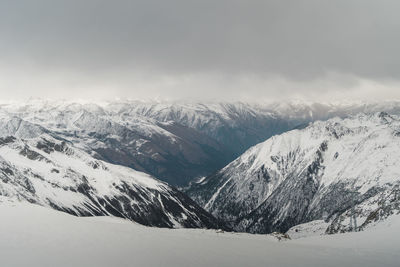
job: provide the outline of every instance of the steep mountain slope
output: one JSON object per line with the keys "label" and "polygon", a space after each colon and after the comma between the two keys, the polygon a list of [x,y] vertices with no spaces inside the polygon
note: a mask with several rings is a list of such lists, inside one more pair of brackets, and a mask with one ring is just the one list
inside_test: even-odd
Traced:
{"label": "steep mountain slope", "polygon": [[233,156],[233,152],[213,139],[193,129],[174,122],[159,122],[152,119],[138,116],[115,116],[110,112],[97,105],[84,105],[72,103],[41,103],[34,105],[20,105],[3,107],[0,123],[0,136],[13,135],[23,137],[36,137],[43,133],[60,136],[88,152],[98,159],[104,160],[111,163],[127,166],[147,173],[175,185],[187,184],[194,177],[209,174],[229,162]]}
{"label": "steep mountain slope", "polygon": [[259,142],[263,141],[271,135],[285,131],[297,125],[296,122],[282,120],[269,110],[266,110],[256,105],[240,103],[210,103],[206,104],[196,103],[143,103],[137,102],[133,104],[127,104],[126,112],[131,116],[141,116],[153,118],[158,121],[164,122],[173,121],[202,133],[216,140],[232,150],[236,156],[240,154],[249,147]]}
{"label": "steep mountain slope", "polygon": [[149,175],[126,167],[111,164],[94,158],[85,152],[73,146],[70,142],[43,133],[39,136],[23,139],[12,136],[0,138],[0,195],[13,199],[21,200],[46,206],[80,216],[110,215],[129,219],[145,225],[163,227],[198,227],[215,228],[219,226],[217,221],[185,195],[164,183],[155,179]]}
{"label": "steep mountain slope", "polygon": [[[26,103],[6,104],[0,107],[1,125],[9,124],[12,119],[35,125],[50,133],[54,133],[72,142],[98,158],[109,162],[126,166],[145,172],[174,185],[185,185],[195,178],[210,174],[224,166],[250,146],[262,141],[274,134],[283,132],[305,122],[303,119],[286,120],[278,117],[269,110],[250,104],[237,103],[227,104],[223,103],[215,104],[185,103],[146,103],[134,101],[122,102],[113,102],[101,105],[95,104],[80,104],[72,102],[42,101],[38,100]],[[6,131],[10,134],[18,132]],[[36,132],[32,130],[31,137]]]}
{"label": "steep mountain slope", "polygon": [[236,230],[260,233],[268,233],[274,231],[286,231],[292,226],[315,220],[324,219],[330,222],[327,232],[331,233],[349,230],[351,209],[354,205],[358,221],[357,229],[363,228],[369,223],[399,212],[400,186],[400,118],[383,112],[371,115],[359,115],[346,119],[335,118],[324,122],[318,121],[301,130],[295,130],[273,137],[262,143],[251,148],[240,157],[218,172],[192,185],[187,193],[207,210],[216,216],[229,222]]}
{"label": "steep mountain slope", "polygon": [[231,148],[238,156],[250,147],[265,140],[274,135],[279,134],[297,127],[304,127],[309,123],[318,120],[324,120],[335,117],[345,117],[361,113],[371,113],[385,111],[394,114],[400,114],[400,103],[395,101],[383,103],[347,103],[333,104],[311,103],[296,101],[273,103],[246,103],[238,102],[230,103],[218,102],[214,103],[166,102],[153,102],[127,101],[126,102],[110,103],[106,109],[115,111],[119,110],[116,114],[123,114],[134,117],[138,115],[164,122],[173,121],[201,132],[223,144]]}
{"label": "steep mountain slope", "polygon": [[31,100],[25,103],[0,104],[0,135],[37,136],[37,133],[45,132],[59,136],[73,143],[98,159],[126,166],[152,175],[173,185],[182,186],[199,177],[209,175],[226,165],[250,147],[272,136],[296,128],[305,128],[311,121],[324,120],[335,116],[344,117],[360,112],[387,111],[394,114],[400,114],[400,103],[394,102],[371,104],[326,104],[295,102],[262,104],[242,103],[223,103],[115,101],[104,103],[83,103],[60,101]]}

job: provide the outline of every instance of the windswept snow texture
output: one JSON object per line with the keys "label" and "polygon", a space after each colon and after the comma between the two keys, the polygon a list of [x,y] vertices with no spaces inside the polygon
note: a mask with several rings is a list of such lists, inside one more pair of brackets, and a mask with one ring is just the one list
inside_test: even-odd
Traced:
{"label": "windswept snow texture", "polygon": [[230,233],[218,233],[212,230],[186,229],[175,230],[145,227],[122,219],[99,217],[84,218],[71,216],[67,214],[30,204],[12,203],[2,202],[0,206],[0,257],[2,266],[27,267],[54,267],[73,266],[120,267],[127,266],[156,267],[161,266],[170,267],[183,266],[200,267],[204,266],[217,267],[257,267],[261,266],[334,267],[341,266],[364,267],[398,267],[400,250],[400,216],[394,216],[383,225],[363,232],[300,239],[279,242],[271,236]]}
{"label": "windswept snow texture", "polygon": [[392,113],[400,114],[400,104],[396,102],[377,104],[343,104],[337,105],[329,104],[301,103],[255,104],[243,103],[206,103],[119,101],[96,104],[58,101],[33,100],[26,103],[8,103],[0,104],[0,136],[12,136],[24,138],[36,137],[43,133],[60,136],[80,147],[97,158],[112,163],[126,166],[152,175],[173,185],[182,186],[199,177],[208,175],[220,169],[252,146],[274,135],[296,128],[304,128],[308,123],[319,119],[324,120],[337,116],[343,117],[360,112],[386,111]]}
{"label": "windswept snow texture", "polygon": [[365,229],[370,224],[400,212],[400,117],[382,112],[369,115],[362,114],[346,119],[333,118],[327,121],[319,121],[302,130],[295,130],[273,137],[262,143],[251,148],[240,157],[218,172],[192,185],[188,192],[203,207],[217,217],[229,222],[235,230],[255,233],[269,233],[275,231],[285,232],[296,225],[318,220],[329,222],[324,232],[333,233],[349,231],[351,207],[355,206],[356,219],[358,223],[357,230]]}
{"label": "windswept snow texture", "polygon": [[85,152],[75,147],[70,143],[42,133],[39,137],[24,139],[13,137],[20,135],[24,136],[33,134],[37,128],[32,128],[32,131],[21,131],[13,136],[0,138],[0,196],[5,196],[12,199],[21,200],[46,206],[80,216],[92,216],[107,215],[120,217],[132,220],[145,225],[152,226],[175,228],[184,227],[199,227],[214,228],[219,227],[215,219],[198,206],[189,198],[180,192],[164,183],[155,179],[149,175],[126,167],[111,164],[94,158]]}

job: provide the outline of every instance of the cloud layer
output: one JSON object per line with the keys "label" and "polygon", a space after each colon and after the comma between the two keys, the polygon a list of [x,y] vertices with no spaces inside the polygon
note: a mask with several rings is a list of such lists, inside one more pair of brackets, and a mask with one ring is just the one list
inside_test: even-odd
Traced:
{"label": "cloud layer", "polygon": [[15,1],[3,0],[0,4],[0,91],[4,97],[17,98],[23,97],[104,98],[124,97],[137,98],[191,98],[264,99],[301,98],[323,100],[358,97],[375,99],[400,98],[398,83],[400,79],[400,34],[399,1],[338,0],[260,1],[227,0],[181,1],[119,1],[89,0],[31,1],[27,0]]}

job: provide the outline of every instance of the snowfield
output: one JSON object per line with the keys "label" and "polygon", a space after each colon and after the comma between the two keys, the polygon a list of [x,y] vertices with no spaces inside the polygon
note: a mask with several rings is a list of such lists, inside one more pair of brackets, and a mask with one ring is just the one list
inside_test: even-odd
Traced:
{"label": "snowfield", "polygon": [[126,220],[110,217],[93,217],[85,218],[72,216],[58,211],[27,203],[13,202],[3,199],[0,203],[0,252],[1,266],[133,266],[145,267],[150,266],[242,266],[351,266],[400,266],[400,215],[393,216],[384,222],[363,232],[340,234],[329,236],[319,236],[279,242],[273,236],[231,233],[218,233],[212,230],[190,229],[173,229],[149,228]]}

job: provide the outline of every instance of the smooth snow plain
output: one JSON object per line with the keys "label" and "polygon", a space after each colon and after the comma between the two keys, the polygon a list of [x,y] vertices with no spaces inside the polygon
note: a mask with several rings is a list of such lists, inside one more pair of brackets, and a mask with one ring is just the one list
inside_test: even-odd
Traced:
{"label": "smooth snow plain", "polygon": [[287,241],[278,241],[273,236],[231,233],[218,233],[214,230],[190,229],[166,229],[145,227],[127,220],[109,217],[76,217],[47,208],[27,203],[0,201],[0,266],[108,266],[175,266],[216,266],[220,267],[229,266],[361,266],[400,266],[400,215],[392,216],[389,220],[363,232],[313,237]]}

